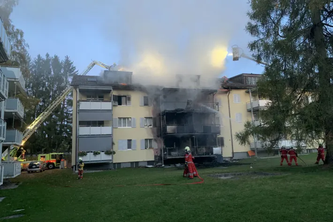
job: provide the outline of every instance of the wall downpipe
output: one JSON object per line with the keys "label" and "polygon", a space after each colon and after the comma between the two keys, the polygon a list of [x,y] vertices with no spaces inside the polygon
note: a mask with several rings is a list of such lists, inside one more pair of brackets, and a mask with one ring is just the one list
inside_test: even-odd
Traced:
{"label": "wall downpipe", "polygon": [[230,101],[230,94],[231,90],[229,86],[228,94],[227,92],[228,104],[229,119],[230,131],[231,144],[232,152],[232,157],[231,159],[235,158],[234,157],[234,149],[233,136],[232,125],[231,116]]}

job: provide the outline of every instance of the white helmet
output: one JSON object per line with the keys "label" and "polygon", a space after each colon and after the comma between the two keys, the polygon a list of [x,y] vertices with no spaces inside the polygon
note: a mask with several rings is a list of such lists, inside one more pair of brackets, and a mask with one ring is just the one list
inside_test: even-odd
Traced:
{"label": "white helmet", "polygon": [[185,149],[185,151],[190,151],[190,147],[188,146],[186,146]]}

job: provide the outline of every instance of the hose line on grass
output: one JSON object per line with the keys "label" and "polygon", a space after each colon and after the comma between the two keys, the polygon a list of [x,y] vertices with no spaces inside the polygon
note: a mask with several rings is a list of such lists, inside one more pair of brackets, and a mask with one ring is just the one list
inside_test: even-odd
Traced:
{"label": "hose line on grass", "polygon": [[117,185],[117,187],[133,186],[158,186],[173,185],[185,185],[200,184],[204,182],[204,179],[200,177],[199,173],[198,175],[198,179],[199,177],[200,181],[190,183],[178,184],[169,184],[165,183],[161,184],[146,184],[130,185]]}

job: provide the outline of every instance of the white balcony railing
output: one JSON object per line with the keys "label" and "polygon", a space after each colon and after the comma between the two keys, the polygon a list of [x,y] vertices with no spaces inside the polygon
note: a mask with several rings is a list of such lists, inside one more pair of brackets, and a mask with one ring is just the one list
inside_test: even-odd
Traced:
{"label": "white balcony railing", "polygon": [[[252,101],[252,106],[253,110],[263,109],[267,107],[271,101],[269,100],[255,100],[257,101]],[[251,111],[251,103],[247,103],[246,106],[247,106],[247,110],[250,111]]]}
{"label": "white balcony railing", "polygon": [[0,140],[5,140],[6,136],[6,122],[2,119],[0,119]]}
{"label": "white balcony railing", "polygon": [[2,48],[3,47],[5,52],[8,58],[11,54],[11,44],[7,34],[7,32],[3,24],[3,22],[1,18],[0,21],[0,40],[2,44]]}
{"label": "white balcony railing", "polygon": [[79,127],[79,135],[108,135],[112,134],[112,127],[110,126],[106,127]]}
{"label": "white balcony railing", "polygon": [[111,100],[110,102],[91,101],[84,101],[79,103],[79,109],[84,110],[112,110],[112,104]]}
{"label": "white balcony railing", "polygon": [[107,162],[112,161],[112,155],[107,155],[103,152],[100,152],[100,154],[96,155],[93,154],[93,152],[88,152],[87,155],[82,157],[82,160],[85,162],[96,162],[94,161],[98,162],[109,161]]}
{"label": "white balcony railing", "polygon": [[21,173],[21,162],[15,161],[8,161],[10,162],[5,161],[3,162],[2,162],[4,169],[4,179],[10,178],[14,178],[20,175]]}
{"label": "white balcony railing", "polygon": [[0,101],[6,99],[8,96],[8,82],[6,77],[2,71],[1,69],[0,71],[0,96],[1,100]]}
{"label": "white balcony railing", "polygon": [[13,112],[17,113],[22,119],[24,116],[24,109],[23,105],[19,99],[17,98],[10,98],[6,100],[5,111],[8,112]]}
{"label": "white balcony railing", "polygon": [[3,183],[4,171],[4,167],[2,163],[0,163],[0,187]]}
{"label": "white balcony railing", "polygon": [[21,144],[23,137],[23,133],[15,129],[7,129],[6,132],[5,143],[16,144]]}
{"label": "white balcony railing", "polygon": [[20,86],[21,89],[25,91],[25,81],[22,73],[20,69],[21,68],[11,67],[1,67],[1,68],[3,72],[6,76],[8,81],[15,82],[16,82],[16,84]]}

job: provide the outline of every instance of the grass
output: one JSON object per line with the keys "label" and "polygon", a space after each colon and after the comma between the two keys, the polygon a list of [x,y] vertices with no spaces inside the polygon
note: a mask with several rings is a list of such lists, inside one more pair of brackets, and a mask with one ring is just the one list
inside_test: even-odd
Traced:
{"label": "grass", "polygon": [[[330,221],[333,216],[333,201],[329,198],[333,197],[333,177],[331,169],[314,165],[316,155],[300,156],[307,162],[308,166],[291,167],[285,166],[279,167],[279,158],[241,161],[244,163],[253,163],[252,169],[247,165],[240,165],[223,168],[214,168],[198,169],[200,174],[205,180],[204,184],[183,185],[190,181],[182,176],[182,170],[172,168],[168,169],[147,168],[139,169],[124,169],[94,173],[86,173],[83,180],[77,180],[75,175],[69,170],[57,170],[49,171],[39,174],[24,174],[13,180],[23,182],[18,188],[11,190],[0,190],[0,196],[7,196],[0,204],[0,217],[12,215],[15,209],[24,209],[25,217],[7,220],[11,221],[54,221],[89,222],[94,221],[131,222],[152,221],[156,222],[163,221],[210,221],[253,221],[257,222],[300,221]],[[257,178],[241,177],[237,179],[223,180],[208,176],[215,173],[242,172],[249,171],[282,173],[282,175],[269,177]],[[155,183],[171,183],[179,185],[167,186],[134,186],[138,184],[151,184]],[[116,185],[128,185],[120,188]]]}

